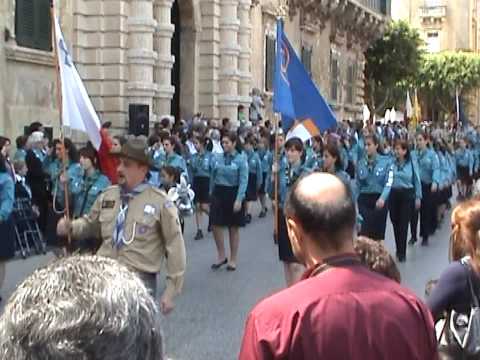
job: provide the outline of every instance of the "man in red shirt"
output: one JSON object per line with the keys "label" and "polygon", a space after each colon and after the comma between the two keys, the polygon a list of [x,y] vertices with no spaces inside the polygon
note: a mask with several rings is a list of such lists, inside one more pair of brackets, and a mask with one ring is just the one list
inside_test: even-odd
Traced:
{"label": "man in red shirt", "polygon": [[362,265],[354,252],[353,243],[356,212],[350,190],[335,176],[323,173],[313,173],[301,179],[294,184],[287,199],[285,210],[288,231],[296,257],[309,269],[301,282],[262,301],[252,310],[247,321],[239,360],[283,359],[300,360],[305,359],[350,360],[430,360],[438,358],[432,318],[426,306],[412,293],[393,281],[371,271]]}

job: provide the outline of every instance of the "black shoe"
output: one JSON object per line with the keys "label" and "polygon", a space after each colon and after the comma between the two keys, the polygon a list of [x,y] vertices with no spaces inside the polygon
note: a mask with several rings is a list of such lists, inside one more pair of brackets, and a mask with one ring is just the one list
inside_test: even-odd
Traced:
{"label": "black shoe", "polygon": [[422,240],[421,246],[428,246],[428,237],[424,238]]}
{"label": "black shoe", "polygon": [[202,230],[199,229],[196,234],[194,238],[194,240],[200,240],[204,238]]}
{"label": "black shoe", "polygon": [[249,214],[247,214],[245,218],[245,220],[246,224],[250,224],[252,219],[252,216]]}
{"label": "black shoe", "polygon": [[211,269],[214,270],[216,270],[225,265],[228,263],[228,259],[226,257],[225,260],[219,263],[213,264],[211,265]]}
{"label": "black shoe", "polygon": [[415,245],[415,244],[417,241],[417,239],[412,237],[409,241],[408,244],[411,245]]}
{"label": "black shoe", "polygon": [[397,255],[397,260],[401,263],[405,262],[406,260],[406,255]]}
{"label": "black shoe", "polygon": [[259,218],[262,218],[266,217],[266,211],[264,210],[262,210],[259,215]]}
{"label": "black shoe", "polygon": [[209,233],[212,232],[212,226],[213,225],[209,224],[207,230]]}

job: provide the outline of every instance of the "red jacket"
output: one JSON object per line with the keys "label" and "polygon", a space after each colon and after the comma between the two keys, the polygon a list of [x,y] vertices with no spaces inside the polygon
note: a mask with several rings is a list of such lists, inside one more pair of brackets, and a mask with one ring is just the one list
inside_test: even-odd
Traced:
{"label": "red jacket", "polygon": [[119,161],[117,157],[116,157],[111,154],[112,142],[110,138],[106,129],[100,129],[101,141],[101,145],[99,149],[98,154],[101,170],[109,179],[112,184],[117,184],[118,180],[117,173],[117,169]]}
{"label": "red jacket", "polygon": [[309,278],[262,301],[251,312],[247,321],[239,360],[289,359],[294,360],[310,359],[315,360],[428,360],[437,359],[437,347],[432,317],[425,305],[412,293],[391,280],[370,271],[360,264],[334,267],[316,276]]}

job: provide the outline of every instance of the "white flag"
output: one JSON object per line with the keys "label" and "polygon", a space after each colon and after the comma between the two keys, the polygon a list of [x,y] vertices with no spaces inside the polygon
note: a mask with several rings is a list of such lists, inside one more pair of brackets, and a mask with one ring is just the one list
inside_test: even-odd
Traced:
{"label": "white flag", "polygon": [[409,91],[407,91],[406,108],[406,117],[409,119],[413,117],[414,116],[413,107],[410,96]]}
{"label": "white flag", "polygon": [[101,144],[100,129],[100,120],[88,96],[87,92],[79,75],[76,69],[63,37],[63,35],[57,18],[55,18],[57,53],[60,71],[62,99],[62,115],[63,125],[86,133],[94,146],[98,150]]}

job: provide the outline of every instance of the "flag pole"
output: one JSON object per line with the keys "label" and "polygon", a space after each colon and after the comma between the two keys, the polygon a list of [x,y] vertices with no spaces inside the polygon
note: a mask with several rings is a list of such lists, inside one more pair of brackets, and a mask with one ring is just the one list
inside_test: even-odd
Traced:
{"label": "flag pole", "polygon": [[275,120],[275,126],[274,124],[275,131],[274,142],[275,140],[274,149],[274,162],[275,166],[274,181],[274,202],[275,206],[274,223],[274,230],[275,238],[274,240],[277,244],[279,240],[279,210],[280,212],[279,203],[279,173],[280,169],[279,158],[279,148],[278,143],[279,127],[280,129],[279,122],[280,116],[279,112],[274,114]]}
{"label": "flag pole", "polygon": [[[65,136],[63,122],[63,103],[61,79],[59,58],[58,53],[57,35],[56,24],[56,16],[54,0],[50,0],[50,9],[51,25],[53,40],[53,49],[55,62],[56,78],[57,106],[59,110],[59,117],[61,136],[60,140],[62,145],[62,164],[64,177],[67,176],[67,159],[65,151]],[[64,208],[66,220],[70,222],[70,210],[68,186],[68,180],[63,184],[65,196],[65,206]],[[67,237],[67,245],[71,245],[71,236],[69,231]]]}

